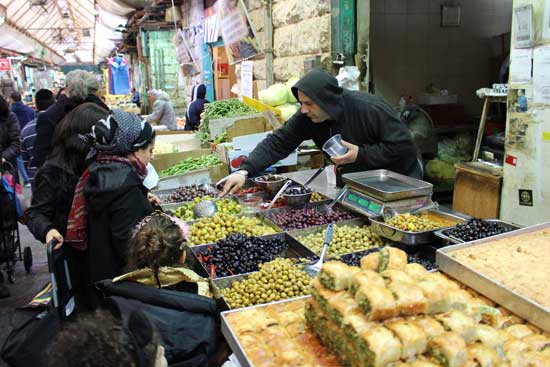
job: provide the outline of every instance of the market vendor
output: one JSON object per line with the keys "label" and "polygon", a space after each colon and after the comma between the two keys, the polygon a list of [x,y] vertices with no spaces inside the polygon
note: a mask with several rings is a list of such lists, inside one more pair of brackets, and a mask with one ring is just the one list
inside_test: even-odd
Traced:
{"label": "market vendor", "polygon": [[417,178],[422,178],[421,168],[417,158],[417,151],[411,135],[406,125],[399,120],[394,110],[382,98],[361,92],[347,90],[339,87],[336,78],[324,71],[316,69],[311,71],[299,80],[292,88],[293,94],[301,104],[301,108],[283,126],[266,137],[240,165],[240,169],[225,179],[224,192],[235,192],[243,185],[247,176],[255,176],[271,165],[286,157],[300,145],[302,141],[312,139],[319,148],[331,137],[340,133],[344,144],[349,150],[345,155],[330,158],[339,168],[339,173],[346,173],[379,169],[386,169]]}

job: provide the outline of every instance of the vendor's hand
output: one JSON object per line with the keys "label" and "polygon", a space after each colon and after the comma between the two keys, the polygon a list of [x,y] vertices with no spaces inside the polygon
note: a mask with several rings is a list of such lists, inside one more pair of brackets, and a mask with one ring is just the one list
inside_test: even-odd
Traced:
{"label": "vendor's hand", "polygon": [[160,199],[155,195],[151,193],[148,193],[147,196],[148,201],[152,204],[159,206],[161,205]]}
{"label": "vendor's hand", "polygon": [[46,244],[50,242],[52,239],[56,239],[58,242],[56,246],[53,248],[56,250],[60,248],[61,248],[62,245],[64,240],[63,236],[55,229],[52,229],[48,231],[46,235]]}
{"label": "vendor's hand", "polygon": [[348,152],[345,154],[341,156],[336,157],[332,157],[331,159],[335,164],[339,166],[347,164],[353,163],[357,160],[359,147],[356,145],[347,142],[342,140],[342,144],[348,148]]}
{"label": "vendor's hand", "polygon": [[220,196],[224,196],[228,193],[232,194],[239,190],[245,183],[246,179],[245,175],[238,173],[234,173],[219,181],[216,186],[224,182],[223,190]]}

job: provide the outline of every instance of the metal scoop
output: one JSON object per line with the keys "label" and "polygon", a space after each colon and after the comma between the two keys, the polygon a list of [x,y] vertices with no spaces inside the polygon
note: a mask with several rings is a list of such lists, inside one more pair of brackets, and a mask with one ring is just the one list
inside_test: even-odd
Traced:
{"label": "metal scoop", "polygon": [[[431,202],[427,204],[413,210],[408,213],[412,215],[423,213],[422,212],[429,210],[434,209],[438,210],[437,209],[439,208],[439,204],[436,202]],[[390,220],[399,214],[396,210],[390,207],[385,207],[382,214],[385,222],[386,222]]]}
{"label": "metal scoop", "polygon": [[269,204],[267,208],[263,212],[261,220],[263,221],[268,211],[271,210],[276,201],[279,199],[284,192],[293,182],[292,180],[287,180],[279,190]]}
{"label": "metal scoop", "polygon": [[318,261],[312,265],[306,265],[303,269],[310,277],[315,277],[320,270],[323,264],[324,258],[327,252],[331,242],[333,233],[333,223],[330,223],[327,227],[325,238],[322,250],[320,257]]}
{"label": "metal scoop", "polygon": [[345,185],[339,192],[333,201],[330,203],[321,207],[320,209],[323,213],[324,214],[329,215],[333,213],[333,207],[337,202],[341,200],[347,191],[347,185]]}
{"label": "metal scoop", "polygon": [[199,218],[212,217],[218,210],[217,206],[215,202],[211,200],[206,200],[198,203],[194,205],[193,209],[193,213],[196,218]]}

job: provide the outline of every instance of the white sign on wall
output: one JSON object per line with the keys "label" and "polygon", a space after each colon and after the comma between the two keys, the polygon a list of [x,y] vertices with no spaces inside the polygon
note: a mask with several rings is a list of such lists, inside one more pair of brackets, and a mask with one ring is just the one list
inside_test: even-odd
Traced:
{"label": "white sign on wall", "polygon": [[253,61],[243,61],[241,64],[241,95],[253,98]]}

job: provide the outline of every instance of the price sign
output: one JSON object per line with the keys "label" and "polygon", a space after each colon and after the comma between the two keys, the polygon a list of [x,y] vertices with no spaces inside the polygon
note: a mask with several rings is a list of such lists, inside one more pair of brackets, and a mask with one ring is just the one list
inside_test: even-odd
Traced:
{"label": "price sign", "polygon": [[0,58],[0,71],[9,71],[11,68],[11,64],[9,59],[4,58]]}

